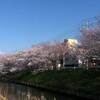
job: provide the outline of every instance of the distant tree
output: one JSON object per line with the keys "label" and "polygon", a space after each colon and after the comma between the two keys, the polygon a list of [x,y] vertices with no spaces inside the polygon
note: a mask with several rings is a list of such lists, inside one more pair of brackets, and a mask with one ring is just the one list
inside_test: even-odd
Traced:
{"label": "distant tree", "polygon": [[[83,54],[82,52],[82,56],[84,59],[82,60],[86,61],[87,58],[88,62],[90,60],[92,60],[90,59],[97,56],[100,57],[100,28],[96,28],[94,29],[86,29],[88,30],[84,29],[81,31],[82,35],[81,40],[81,45],[84,50]],[[92,66],[90,65],[86,64],[89,66]]]}

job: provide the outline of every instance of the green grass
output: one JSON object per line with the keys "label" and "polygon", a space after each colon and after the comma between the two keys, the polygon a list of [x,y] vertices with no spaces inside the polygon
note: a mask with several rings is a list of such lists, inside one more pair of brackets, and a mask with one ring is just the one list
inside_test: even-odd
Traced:
{"label": "green grass", "polygon": [[28,82],[34,85],[36,84],[37,85],[43,86],[43,87],[59,91],[62,91],[66,93],[68,92],[79,93],[81,94],[82,93],[86,95],[90,95],[99,96],[100,94],[100,70],[91,69],[87,70],[83,69],[75,69],[77,70],[71,69],[67,69],[63,70],[55,70],[42,72],[34,75],[31,71],[25,71],[20,74],[19,73],[15,74],[15,77],[13,74],[11,78],[11,75],[8,75],[7,79],[14,80],[20,82]]}

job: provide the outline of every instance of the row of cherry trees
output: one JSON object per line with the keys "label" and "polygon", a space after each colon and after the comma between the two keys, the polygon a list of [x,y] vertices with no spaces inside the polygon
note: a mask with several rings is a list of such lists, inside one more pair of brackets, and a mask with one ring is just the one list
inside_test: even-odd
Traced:
{"label": "row of cherry trees", "polygon": [[35,45],[31,48],[30,49],[19,52],[12,54],[6,55],[0,60],[4,65],[5,66],[13,67],[15,66],[20,69],[21,68],[34,68],[32,69],[43,67],[41,68],[48,69],[55,69],[57,68],[57,64],[60,64],[59,68],[60,67],[62,66],[63,68],[63,63],[64,57],[69,51],[67,45],[67,43],[57,42],[53,42],[51,43],[46,43]]}

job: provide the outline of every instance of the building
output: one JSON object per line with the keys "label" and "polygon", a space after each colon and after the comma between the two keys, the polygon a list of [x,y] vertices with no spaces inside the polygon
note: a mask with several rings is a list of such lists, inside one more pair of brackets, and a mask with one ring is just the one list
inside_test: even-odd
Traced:
{"label": "building", "polygon": [[72,49],[77,47],[78,45],[78,40],[76,39],[68,39],[67,43],[69,48],[71,48]]}
{"label": "building", "polygon": [[64,41],[64,45],[68,48],[68,52],[65,54],[64,59],[64,66],[67,67],[78,67],[78,58],[76,52],[77,54],[77,49],[79,44],[77,39],[65,39]]}

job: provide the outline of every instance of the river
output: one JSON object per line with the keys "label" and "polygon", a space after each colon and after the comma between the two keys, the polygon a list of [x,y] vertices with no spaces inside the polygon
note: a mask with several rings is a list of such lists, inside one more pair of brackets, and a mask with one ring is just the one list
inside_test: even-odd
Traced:
{"label": "river", "polygon": [[[53,93],[41,90],[34,88],[29,87],[21,85],[19,85],[8,83],[0,83],[0,100],[78,100],[80,99],[75,99],[75,98],[59,94],[55,93]],[[81,98],[80,100],[82,100]]]}

